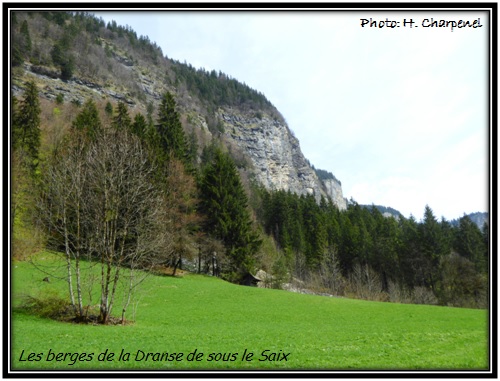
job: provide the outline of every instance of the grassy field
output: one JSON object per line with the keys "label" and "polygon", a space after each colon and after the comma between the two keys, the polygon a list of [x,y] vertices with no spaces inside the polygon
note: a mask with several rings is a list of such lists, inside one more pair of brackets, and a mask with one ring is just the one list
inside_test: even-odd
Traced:
{"label": "grassy field", "polygon": [[[34,316],[19,308],[23,295],[64,294],[67,284],[63,281],[41,282],[45,275],[26,262],[17,262],[12,265],[12,369],[21,369],[148,369],[253,369],[340,370],[348,369],[381,370],[441,370],[484,369],[488,367],[488,334],[487,311],[430,306],[386,303],[296,294],[284,291],[237,286],[211,277],[190,274],[181,278],[150,276],[143,284],[133,324],[122,326],[99,326],[64,323]],[[54,261],[47,256],[46,262]],[[160,359],[165,351],[168,355]]]}

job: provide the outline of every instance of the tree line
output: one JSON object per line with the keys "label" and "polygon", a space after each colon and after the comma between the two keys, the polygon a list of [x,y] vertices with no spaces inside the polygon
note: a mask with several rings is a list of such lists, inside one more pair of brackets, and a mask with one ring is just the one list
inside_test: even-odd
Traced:
{"label": "tree line", "polygon": [[[105,68],[112,64],[113,51],[115,47],[126,52],[127,57],[133,62],[140,60],[148,64],[165,68],[165,81],[178,88],[182,87],[190,96],[194,95],[202,101],[209,114],[213,114],[221,105],[234,106],[257,112],[265,110],[282,118],[268,99],[261,93],[220,71],[200,69],[195,69],[192,65],[164,57],[161,48],[146,36],[140,36],[129,26],[118,25],[114,20],[105,24],[103,19],[87,12],[46,11],[48,12],[12,12],[12,66],[17,67],[28,61],[34,65],[36,70],[55,67],[58,72],[53,74],[66,81],[70,80],[75,76],[84,74],[94,81],[99,80],[105,82],[111,77],[118,81],[116,73]],[[98,53],[96,48],[106,51],[104,55]],[[33,30],[34,26],[40,30]],[[94,66],[99,62],[99,67]],[[127,80],[123,77],[120,81]]]}
{"label": "tree line", "polygon": [[312,195],[300,196],[284,191],[270,191],[259,189],[261,202],[258,217],[266,233],[272,236],[285,255],[287,271],[302,280],[310,280],[311,286],[333,294],[375,299],[486,308],[488,295],[489,231],[486,223],[481,230],[467,216],[461,217],[456,228],[444,219],[438,221],[430,207],[426,205],[423,220],[418,223],[414,217],[403,218],[384,217],[376,207],[366,208],[351,200],[346,211],[339,211],[337,207],[323,198],[320,203],[316,203]]}
{"label": "tree line", "polygon": [[266,110],[272,113],[276,113],[275,109],[271,102],[261,93],[219,71],[212,70],[208,71],[202,68],[196,70],[192,65],[173,60],[172,70],[174,79],[172,81],[174,85],[184,84],[190,94],[194,94],[205,102],[205,106],[212,112],[216,110],[222,105],[238,107],[242,109],[258,111]]}

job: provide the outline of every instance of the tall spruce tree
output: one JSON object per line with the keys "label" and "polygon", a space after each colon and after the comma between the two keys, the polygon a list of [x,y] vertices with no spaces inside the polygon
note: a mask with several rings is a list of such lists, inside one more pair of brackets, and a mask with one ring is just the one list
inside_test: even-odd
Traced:
{"label": "tall spruce tree", "polygon": [[[38,166],[40,142],[40,114],[41,110],[40,105],[37,85],[32,80],[27,85],[24,97],[18,109],[14,111],[12,123],[12,139],[13,149],[22,151],[26,161],[26,165],[34,172]],[[17,101],[13,103],[17,107]]]}
{"label": "tall spruce tree", "polygon": [[28,25],[26,20],[24,20],[21,26],[20,31],[21,34],[24,38],[24,47],[23,45],[24,50],[24,54],[29,55],[31,51],[32,47],[32,44],[30,35]]}
{"label": "tall spruce tree", "polygon": [[134,120],[131,126],[132,132],[142,139],[144,138],[146,130],[147,130],[147,123],[145,117],[140,113],[139,113],[135,115]]}
{"label": "tall spruce tree", "polygon": [[408,219],[401,217],[399,223],[401,231],[401,243],[398,252],[399,272],[398,276],[401,283],[411,289],[416,286],[423,286],[425,282],[424,265],[424,261],[421,252],[421,247],[422,243],[420,237],[419,230],[419,226],[414,216],[410,215]]}
{"label": "tall spruce tree", "polygon": [[73,36],[65,30],[65,32],[60,40],[56,42],[52,49],[50,53],[54,65],[59,66],[61,71],[61,79],[65,81],[71,79],[75,66],[75,59],[73,56],[71,47],[72,45]]}
{"label": "tall spruce tree", "polygon": [[431,208],[427,204],[425,207],[423,223],[420,226],[420,236],[423,261],[426,274],[426,285],[435,290],[439,262],[441,257],[446,254],[446,248],[441,226],[435,217]]}
{"label": "tall spruce tree", "polygon": [[157,127],[161,140],[161,146],[166,153],[172,153],[175,157],[183,162],[187,168],[190,164],[190,159],[188,156],[188,151],[184,131],[181,123],[179,114],[176,109],[176,103],[172,93],[166,92],[163,96],[158,111],[158,122]]}
{"label": "tall spruce tree", "polygon": [[84,104],[81,111],[73,122],[72,125],[73,128],[78,131],[83,132],[91,139],[95,139],[98,133],[101,129],[101,123],[96,105],[93,99],[89,98]]}
{"label": "tall spruce tree", "polygon": [[251,270],[254,255],[261,243],[258,234],[253,230],[251,217],[248,208],[248,199],[242,184],[234,162],[228,154],[217,148],[213,153],[213,161],[206,166],[203,171],[200,185],[201,209],[206,217],[206,229],[210,234],[224,243],[229,258],[231,262],[230,269],[223,270],[231,281],[237,281],[246,272]]}
{"label": "tall spruce tree", "polygon": [[131,129],[132,123],[130,116],[129,116],[127,107],[124,103],[120,101],[118,104],[117,109],[117,113],[113,118],[112,125],[117,129],[127,130]]}
{"label": "tall spruce tree", "polygon": [[481,232],[483,241],[483,246],[482,244],[483,251],[483,255],[484,261],[486,265],[485,271],[488,271],[489,253],[489,225],[487,221],[486,220],[483,224]]}
{"label": "tall spruce tree", "polygon": [[464,215],[459,221],[459,225],[455,235],[454,248],[457,252],[459,254],[474,263],[478,271],[485,271],[487,267],[484,254],[484,238],[480,230],[474,222],[468,216]]}

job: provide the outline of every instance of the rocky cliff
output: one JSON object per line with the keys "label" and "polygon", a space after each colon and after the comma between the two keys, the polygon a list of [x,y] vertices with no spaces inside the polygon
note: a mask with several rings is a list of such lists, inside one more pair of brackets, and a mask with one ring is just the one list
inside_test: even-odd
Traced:
{"label": "rocky cliff", "polygon": [[[98,19],[93,19],[97,26],[92,38],[85,29],[76,37],[81,43],[76,43],[64,54],[73,55],[77,63],[70,79],[62,80],[60,71],[52,61],[49,48],[57,43],[62,27],[48,21],[40,14],[34,14],[30,17],[20,13],[18,18],[28,21],[31,32],[31,39],[35,41],[40,54],[25,61],[12,71],[11,91],[14,96],[21,97],[27,80],[35,80],[43,98],[53,102],[60,95],[64,95],[64,102],[82,104],[91,96],[99,102],[125,102],[130,108],[132,114],[139,112],[144,114],[149,105],[157,106],[162,93],[168,91],[174,93],[183,123],[187,130],[202,138],[200,144],[205,144],[212,139],[212,132],[224,132],[225,140],[238,147],[241,152],[252,164],[254,177],[266,188],[272,190],[289,190],[300,195],[313,194],[319,203],[321,196],[328,196],[341,209],[345,209],[347,203],[343,196],[340,182],[333,178],[321,179],[302,153],[298,139],[293,135],[280,114],[263,95],[243,85],[221,73],[198,71],[190,66],[164,57],[155,45],[148,45],[146,39],[142,40],[142,48],[131,44],[125,39],[116,37],[117,32],[107,29]],[[47,36],[41,37],[41,24],[54,29]],[[122,28],[121,33],[133,36],[133,31]],[[68,13],[66,23],[77,23]],[[212,127],[218,123],[222,128],[215,131]],[[38,62],[33,65],[29,60]]]}
{"label": "rocky cliff", "polygon": [[233,108],[221,108],[218,112],[218,117],[222,121],[226,136],[244,151],[252,162],[257,180],[269,190],[286,190],[300,195],[313,194],[319,203],[321,196],[330,197],[335,205],[342,209],[346,209],[347,203],[343,196],[341,184],[334,179],[321,180],[304,156],[300,148],[299,140],[293,135],[287,125],[281,121],[266,114],[261,113],[258,117],[251,115],[246,115],[240,111]]}
{"label": "rocky cliff", "polygon": [[[301,195],[313,194],[318,202],[322,196],[329,197],[338,208],[342,210],[346,209],[347,201],[343,196],[341,184],[335,179],[320,179],[301,151],[299,140],[293,135],[287,125],[276,117],[263,113],[256,117],[254,112],[247,113],[235,108],[224,107],[219,109],[216,116],[222,123],[226,138],[240,148],[252,164],[255,177],[263,186],[270,190],[284,190]],[[30,65],[25,65],[25,80],[35,77],[39,85],[41,96],[53,101],[58,93],[64,93],[67,99],[75,99],[83,103],[86,97],[96,95],[101,98],[106,97],[125,102],[130,106],[140,105],[140,101],[135,100],[129,93],[122,94],[110,89],[93,84],[75,77],[70,81],[63,81],[40,73]],[[189,120],[198,122],[193,124],[200,128],[206,128],[205,116],[192,109],[183,109],[180,113],[189,115]],[[19,81],[14,81],[12,88],[14,96],[22,96],[23,88]],[[155,78],[141,78],[145,81],[154,83]],[[149,92],[145,91],[146,97],[152,96]]]}

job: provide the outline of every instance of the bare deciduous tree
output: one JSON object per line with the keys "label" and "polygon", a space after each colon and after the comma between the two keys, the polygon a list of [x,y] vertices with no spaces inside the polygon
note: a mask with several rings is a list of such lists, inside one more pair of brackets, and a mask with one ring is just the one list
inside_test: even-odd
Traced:
{"label": "bare deciduous tree", "polygon": [[356,296],[358,298],[370,300],[378,300],[382,291],[382,283],[379,274],[372,269],[368,264],[362,265],[357,262],[349,278],[349,288]]}
{"label": "bare deciduous tree", "polygon": [[[137,280],[133,277],[133,271],[146,265],[151,266],[162,257],[166,247],[170,244],[169,231],[161,228],[166,219],[164,201],[165,197],[151,180],[155,169],[148,160],[148,154],[138,139],[127,132],[113,129],[104,129],[95,140],[88,141],[76,133],[71,143],[49,166],[44,186],[45,190],[40,212],[51,235],[54,246],[64,249],[67,262],[70,300],[78,317],[83,317],[83,295],[80,273],[80,260],[84,257],[100,263],[100,307],[99,319],[101,323],[108,323],[114,304],[120,278],[126,267],[129,275],[128,293],[122,311],[122,321]],[[76,301],[73,287],[76,281]]]}
{"label": "bare deciduous tree", "polygon": [[173,275],[175,275],[177,268],[182,265],[183,258],[187,258],[191,259],[194,255],[194,238],[190,238],[190,230],[194,230],[201,221],[199,214],[196,213],[196,207],[197,203],[196,194],[197,188],[193,177],[186,173],[185,167],[181,161],[177,159],[171,154],[167,164],[165,181],[166,205],[170,223],[170,228],[173,233],[174,244],[169,259],[171,264],[174,266]]}

